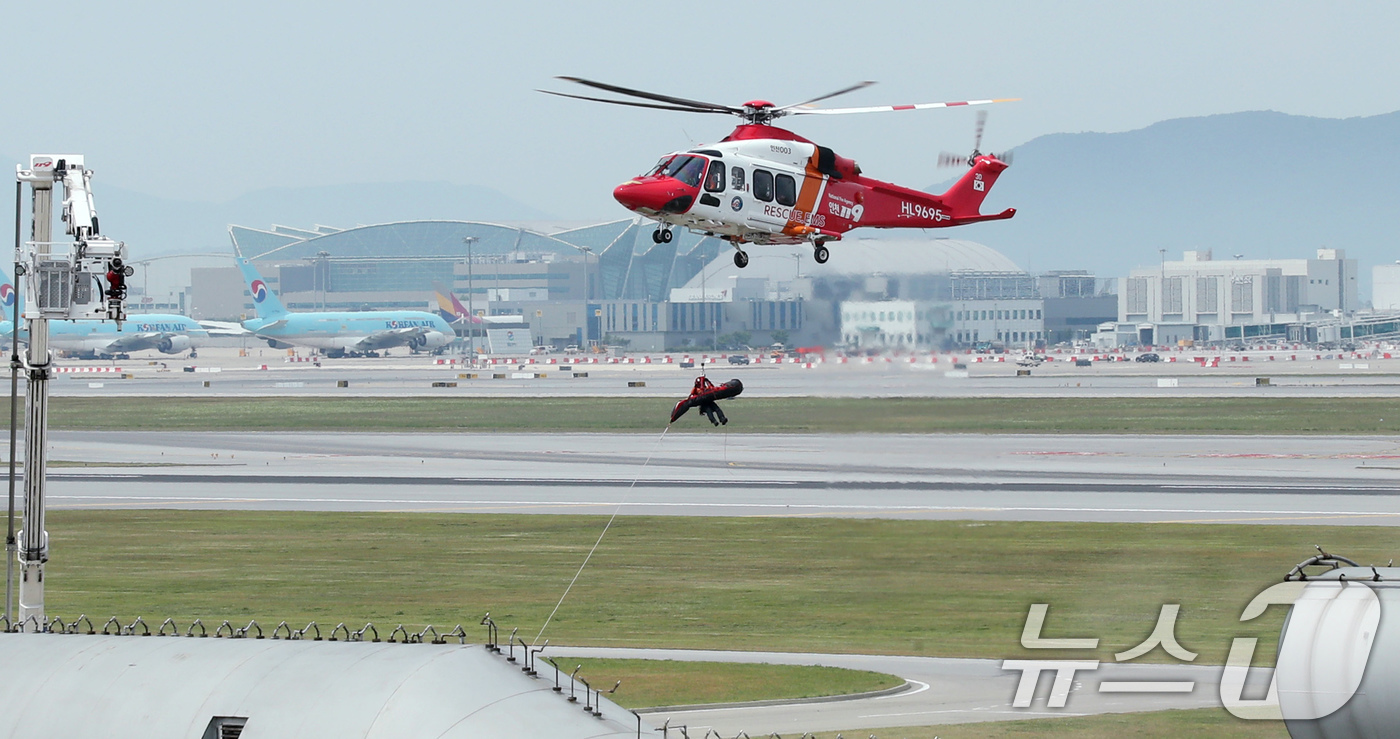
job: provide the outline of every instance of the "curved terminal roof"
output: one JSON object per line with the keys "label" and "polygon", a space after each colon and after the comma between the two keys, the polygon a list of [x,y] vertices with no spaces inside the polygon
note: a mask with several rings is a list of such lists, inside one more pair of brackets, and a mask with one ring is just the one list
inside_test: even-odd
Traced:
{"label": "curved terminal roof", "polygon": [[[926,237],[920,234],[895,238],[854,238],[830,244],[831,260],[825,265],[816,265],[807,246],[747,246],[752,262],[742,272],[731,263],[732,245],[677,228],[672,243],[653,243],[654,224],[637,218],[545,233],[527,226],[467,221],[411,221],[339,229],[322,225],[308,230],[275,225],[265,230],[232,225],[229,232],[236,251],[257,261],[283,259],[306,260],[323,253],[336,258],[362,257],[467,260],[469,247],[473,258],[510,254],[537,255],[551,254],[594,262],[598,271],[600,299],[667,301],[672,287],[698,287],[702,281],[738,276],[788,280],[799,266],[804,276],[944,274],[957,271],[1022,272],[1015,263],[989,247],[971,241]],[[702,265],[708,265],[703,280],[700,276]]]}
{"label": "curved terminal roof", "polygon": [[481,739],[636,737],[638,721],[631,713],[607,701],[601,701],[602,718],[596,718],[567,700],[570,687],[564,674],[562,695],[554,692],[553,668],[542,662],[540,677],[533,678],[480,646],[292,640],[0,633],[0,659],[7,665],[25,665],[25,679],[0,680],[0,705],[5,706],[6,735],[38,737],[107,737],[111,739],[144,739],[148,737],[201,737],[214,717],[247,718],[241,739],[288,737],[336,739],[440,738]]}

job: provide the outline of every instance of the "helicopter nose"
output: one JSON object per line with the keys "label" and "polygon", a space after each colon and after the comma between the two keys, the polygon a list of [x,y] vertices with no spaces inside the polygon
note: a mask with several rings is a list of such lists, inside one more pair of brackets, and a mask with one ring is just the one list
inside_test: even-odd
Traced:
{"label": "helicopter nose", "polygon": [[630,210],[639,211],[683,213],[693,204],[693,196],[688,193],[685,188],[675,181],[660,180],[646,181],[632,180],[616,187],[613,194],[618,202]]}

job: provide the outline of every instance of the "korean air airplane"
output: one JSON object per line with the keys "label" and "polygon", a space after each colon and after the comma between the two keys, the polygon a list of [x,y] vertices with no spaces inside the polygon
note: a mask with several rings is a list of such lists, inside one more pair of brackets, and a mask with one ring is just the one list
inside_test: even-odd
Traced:
{"label": "korean air airplane", "polygon": [[[192,319],[176,314],[130,314],[119,330],[112,321],[78,321],[54,320],[49,323],[50,343],[53,348],[83,357],[108,359],[122,357],[136,351],[154,350],[167,354],[178,354],[189,350],[189,357],[197,357],[196,348],[208,340],[208,332]],[[0,270],[0,307],[4,308],[5,320],[0,321],[0,333],[5,344],[12,335],[15,302],[20,301],[21,315],[23,311],[22,298],[6,274]],[[20,340],[26,340],[25,331],[21,325]]]}
{"label": "korean air airplane", "polygon": [[302,346],[320,349],[330,358],[352,355],[376,355],[379,350],[403,346],[416,350],[430,350],[445,346],[455,337],[455,332],[440,316],[424,311],[303,312],[289,312],[267,285],[248,259],[237,256],[236,260],[252,297],[256,318],[243,321],[242,326],[275,348]]}

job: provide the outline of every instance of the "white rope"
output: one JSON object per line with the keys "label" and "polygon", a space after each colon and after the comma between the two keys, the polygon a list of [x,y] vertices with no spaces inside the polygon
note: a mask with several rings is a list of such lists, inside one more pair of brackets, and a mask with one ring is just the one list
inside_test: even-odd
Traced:
{"label": "white rope", "polygon": [[[640,469],[612,514],[600,535],[561,597],[539,632],[532,642],[531,646],[537,643],[558,611],[601,543],[618,515],[630,496],[632,490],[642,475]],[[647,456],[642,466],[641,470],[645,469],[670,427],[669,423]]]}

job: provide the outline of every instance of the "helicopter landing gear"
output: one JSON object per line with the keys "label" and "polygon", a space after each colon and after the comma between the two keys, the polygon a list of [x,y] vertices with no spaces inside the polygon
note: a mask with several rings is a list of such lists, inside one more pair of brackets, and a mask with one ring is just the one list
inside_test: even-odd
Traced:
{"label": "helicopter landing gear", "polygon": [[814,260],[819,264],[825,264],[828,260],[830,255],[827,247],[822,244],[817,244],[814,249]]}
{"label": "helicopter landing gear", "polygon": [[668,228],[658,228],[653,232],[652,236],[654,243],[670,243],[673,239],[672,231]]}
{"label": "helicopter landing gear", "polygon": [[750,259],[746,252],[740,250],[736,250],[733,259],[735,265],[739,268],[745,268],[749,263]]}

